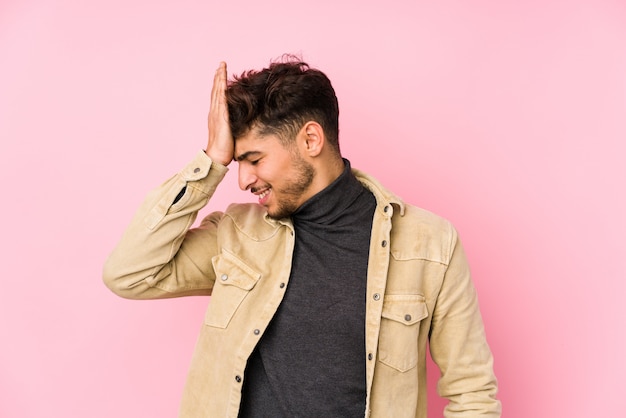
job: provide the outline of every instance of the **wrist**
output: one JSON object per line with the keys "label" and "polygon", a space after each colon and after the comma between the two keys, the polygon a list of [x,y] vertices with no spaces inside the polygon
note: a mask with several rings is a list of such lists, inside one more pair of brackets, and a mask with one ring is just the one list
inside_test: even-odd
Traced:
{"label": "wrist", "polygon": [[204,151],[209,158],[214,162],[225,166],[228,166],[233,159],[232,155],[227,155],[223,153],[218,153],[209,149],[207,149]]}

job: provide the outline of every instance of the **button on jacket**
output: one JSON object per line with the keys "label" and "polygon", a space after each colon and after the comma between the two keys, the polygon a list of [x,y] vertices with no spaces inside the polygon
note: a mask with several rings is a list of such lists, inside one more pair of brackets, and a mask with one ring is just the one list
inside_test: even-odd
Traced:
{"label": "button on jacket", "polygon": [[[120,296],[133,299],[152,299],[196,295],[211,295],[184,390],[180,410],[180,418],[237,417],[247,360],[279,306],[288,286],[295,239],[293,226],[289,219],[275,220],[268,217],[264,208],[256,204],[231,204],[225,212],[214,212],[205,217],[198,227],[190,229],[198,213],[207,203],[227,171],[226,167],[213,162],[201,151],[188,166],[148,195],[104,266],[104,281],[109,288]],[[426,347],[429,340],[432,358],[440,368],[439,394],[449,399],[445,417],[500,417],[500,404],[496,397],[497,385],[476,296],[464,252],[456,232],[450,223],[424,210],[405,204],[371,177],[357,170],[352,171],[377,200],[372,227],[367,280],[365,359],[367,384],[365,417],[380,418],[426,417]]]}

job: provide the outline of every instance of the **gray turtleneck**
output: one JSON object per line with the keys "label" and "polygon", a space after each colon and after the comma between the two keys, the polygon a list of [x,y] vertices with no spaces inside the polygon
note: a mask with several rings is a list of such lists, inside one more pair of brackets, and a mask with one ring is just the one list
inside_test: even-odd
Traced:
{"label": "gray turtleneck", "polygon": [[366,383],[365,372],[365,311],[367,268],[372,219],[376,204],[375,198],[351,173],[349,161],[345,160],[345,171],[329,186],[303,204],[292,216],[296,237],[291,274],[288,287],[282,303],[248,363],[239,418],[317,417],[334,418],[362,417],[365,410]]}

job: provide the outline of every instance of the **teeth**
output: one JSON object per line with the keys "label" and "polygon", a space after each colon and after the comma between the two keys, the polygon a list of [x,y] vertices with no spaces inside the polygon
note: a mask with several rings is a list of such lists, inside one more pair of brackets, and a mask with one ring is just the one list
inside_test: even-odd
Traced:
{"label": "teeth", "polygon": [[269,193],[270,189],[268,189],[264,191],[258,195],[259,199],[262,199]]}

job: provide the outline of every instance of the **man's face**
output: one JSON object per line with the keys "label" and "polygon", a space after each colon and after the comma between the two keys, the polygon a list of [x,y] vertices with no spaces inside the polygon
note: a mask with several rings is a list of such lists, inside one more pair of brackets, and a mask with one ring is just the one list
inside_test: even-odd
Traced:
{"label": "man's face", "polygon": [[266,208],[270,217],[278,219],[290,216],[295,211],[314,194],[310,188],[315,175],[315,171],[312,165],[303,159],[296,144],[290,149],[284,147],[276,136],[272,135],[260,136],[254,128],[244,136],[237,138],[235,145],[235,158],[239,164],[239,185],[242,190],[249,190],[258,197],[258,203]]}

